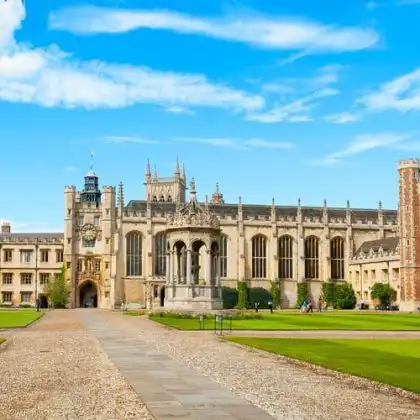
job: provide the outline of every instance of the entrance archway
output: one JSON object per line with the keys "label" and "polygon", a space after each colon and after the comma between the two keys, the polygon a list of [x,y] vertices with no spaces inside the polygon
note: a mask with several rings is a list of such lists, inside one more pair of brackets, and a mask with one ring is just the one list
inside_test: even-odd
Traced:
{"label": "entrance archway", "polygon": [[80,288],[79,295],[79,306],[83,308],[87,308],[92,307],[96,308],[98,305],[98,294],[96,285],[92,282],[87,282]]}
{"label": "entrance archway", "polygon": [[165,287],[163,287],[165,286],[161,287],[160,292],[160,307],[164,307],[165,295]]}

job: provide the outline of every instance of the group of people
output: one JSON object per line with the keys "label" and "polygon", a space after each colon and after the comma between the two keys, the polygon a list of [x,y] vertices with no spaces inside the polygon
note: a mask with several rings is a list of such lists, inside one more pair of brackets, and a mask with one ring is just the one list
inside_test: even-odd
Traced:
{"label": "group of people", "polygon": [[[313,303],[312,299],[309,299],[309,301],[305,300],[304,301],[301,307],[301,312],[313,312]],[[319,299],[318,304],[318,312],[322,312],[326,310],[327,306],[321,299]]]}

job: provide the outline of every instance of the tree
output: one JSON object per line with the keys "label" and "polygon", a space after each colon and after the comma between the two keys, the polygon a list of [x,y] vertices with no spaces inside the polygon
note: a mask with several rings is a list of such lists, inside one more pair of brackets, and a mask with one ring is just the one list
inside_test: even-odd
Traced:
{"label": "tree", "polygon": [[336,281],[330,279],[327,281],[322,283],[322,290],[321,297],[323,302],[327,304],[327,306],[330,306],[335,307],[336,305],[336,291],[337,285]]}
{"label": "tree", "polygon": [[270,289],[273,306],[275,308],[280,308],[281,302],[281,292],[279,283],[276,281],[271,281],[271,289]]}
{"label": "tree", "polygon": [[66,282],[65,273],[65,266],[63,265],[59,276],[50,278],[47,285],[47,293],[49,300],[54,308],[65,308],[69,298],[70,294],[70,290]]}
{"label": "tree", "polygon": [[297,283],[297,299],[296,306],[299,308],[303,307],[302,306],[304,301],[308,301],[309,295],[309,291],[308,284],[307,282],[303,282],[301,283]]}
{"label": "tree", "polygon": [[371,298],[373,299],[377,299],[379,300],[381,304],[385,306],[390,304],[391,302],[395,297],[396,292],[395,291],[389,284],[379,283],[375,283],[372,287],[371,294]]}
{"label": "tree", "polygon": [[241,309],[246,309],[248,305],[248,288],[247,284],[243,281],[239,281],[237,285],[238,293],[238,298],[237,307]]}
{"label": "tree", "polygon": [[336,286],[336,304],[339,309],[354,309],[357,301],[357,297],[351,284],[347,283],[343,283]]}

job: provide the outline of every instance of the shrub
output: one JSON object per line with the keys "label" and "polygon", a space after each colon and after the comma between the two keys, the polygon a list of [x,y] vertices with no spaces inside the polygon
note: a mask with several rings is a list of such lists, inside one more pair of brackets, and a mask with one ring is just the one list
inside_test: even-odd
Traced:
{"label": "shrub", "polygon": [[281,295],[280,284],[276,281],[271,281],[271,287],[270,289],[272,301],[274,308],[280,308],[281,302]]}
{"label": "shrub", "polygon": [[250,306],[254,307],[255,303],[258,302],[259,304],[259,308],[268,308],[268,301],[271,300],[271,296],[270,292],[266,289],[262,287],[255,287],[253,288],[249,288],[248,293],[248,301]]}
{"label": "shrub", "polygon": [[336,305],[336,299],[337,285],[336,281],[332,280],[328,280],[328,281],[322,283],[321,300],[329,306],[335,307]]}
{"label": "shrub", "polygon": [[347,283],[344,283],[336,286],[336,304],[339,309],[354,309],[357,301],[356,295],[351,284]]}
{"label": "shrub", "polygon": [[304,300],[308,301],[309,295],[309,291],[308,284],[307,282],[303,282],[301,283],[297,283],[297,300],[296,305],[298,308],[302,307]]}
{"label": "shrub", "polygon": [[18,305],[20,306],[18,307],[23,308],[33,308],[33,305],[27,303],[23,303]]}
{"label": "shrub", "polygon": [[142,316],[146,314],[147,313],[146,310],[130,310],[126,312],[124,312],[124,315],[133,316]]}
{"label": "shrub", "polygon": [[232,309],[237,305],[238,299],[238,290],[234,288],[223,286],[222,288],[222,292],[223,308],[226,309]]}
{"label": "shrub", "polygon": [[[149,315],[149,319],[158,318],[187,319],[198,319],[201,315],[205,319],[214,319],[215,314],[211,313],[207,313],[202,314],[193,312],[185,312],[163,311],[151,313]],[[232,318],[232,320],[246,320],[261,319],[263,314],[253,311],[239,310],[223,314],[224,318],[227,319]]]}
{"label": "shrub", "polygon": [[238,295],[237,307],[241,309],[246,309],[248,306],[248,301],[249,303],[248,296],[248,288],[247,284],[243,281],[239,281],[237,285]]}
{"label": "shrub", "polygon": [[394,301],[396,293],[394,289],[388,284],[380,283],[375,283],[372,288],[371,294],[371,298],[373,299],[377,299],[379,300],[381,304],[385,306],[390,304],[393,299]]}

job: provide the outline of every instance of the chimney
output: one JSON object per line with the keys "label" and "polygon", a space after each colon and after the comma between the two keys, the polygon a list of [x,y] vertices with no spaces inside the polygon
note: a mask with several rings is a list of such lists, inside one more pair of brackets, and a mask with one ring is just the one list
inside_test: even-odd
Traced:
{"label": "chimney", "polygon": [[11,232],[11,227],[10,223],[4,222],[3,223],[1,227],[1,234],[10,234]]}

